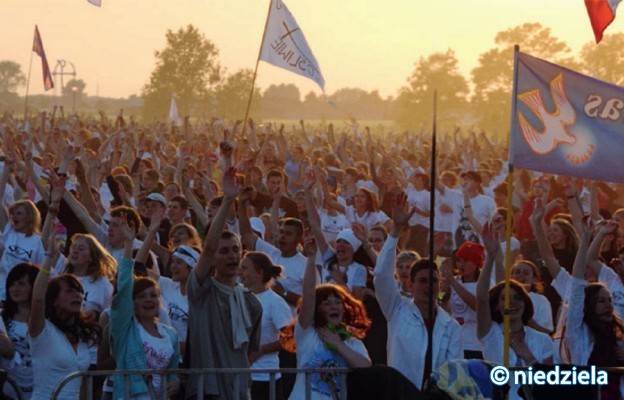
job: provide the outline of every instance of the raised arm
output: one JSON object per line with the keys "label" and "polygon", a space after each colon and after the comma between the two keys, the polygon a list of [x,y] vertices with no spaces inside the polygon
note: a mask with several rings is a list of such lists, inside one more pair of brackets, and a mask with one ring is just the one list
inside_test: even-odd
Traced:
{"label": "raised arm", "polygon": [[313,189],[316,182],[314,175],[311,173],[306,175],[304,185],[306,208],[311,231],[323,256],[330,246],[326,239],[322,230],[320,217],[313,198]]}
{"label": "raised arm", "polygon": [[547,269],[548,269],[553,279],[557,276],[561,268],[558,261],[555,256],[547,237],[545,221],[544,220],[544,208],[542,199],[536,198],[532,214],[529,219],[530,222],[537,241],[539,251],[541,258],[545,261]]}
{"label": "raised arm", "polygon": [[580,233],[580,240],[579,245],[573,267],[573,271],[572,276],[579,279],[585,279],[585,274],[587,263],[587,257],[588,247],[590,243],[593,229],[593,224],[590,218],[586,218],[583,222],[582,230]]}
{"label": "raised arm", "polygon": [[223,184],[222,184],[224,196],[223,201],[211,223],[210,228],[206,236],[204,247],[197,265],[194,271],[200,284],[209,276],[212,270],[213,266],[211,261],[214,255],[217,250],[219,241],[230,209],[235,199],[239,192],[239,186],[236,180],[236,168],[230,168],[225,173],[223,177]]}
{"label": "raised arm", "polygon": [[314,323],[315,303],[316,269],[316,263],[317,247],[314,238],[310,237],[306,237],[304,240],[304,250],[307,260],[302,283],[302,295],[298,319],[299,325],[304,329],[309,327]]}
{"label": "raised arm", "polygon": [[2,201],[4,199],[5,189],[8,183],[9,178],[14,162],[6,160],[0,179],[0,231],[4,231],[4,229],[9,220],[9,216],[7,210]]}
{"label": "raised arm", "polygon": [[489,290],[492,270],[496,258],[500,252],[500,246],[499,242],[486,232],[484,235],[484,244],[486,248],[486,259],[478,280],[476,290],[476,307],[477,329],[477,338],[481,339],[490,331],[492,323],[490,306],[489,305]]}
{"label": "raised arm", "polygon": [[408,211],[408,204],[406,194],[402,192],[397,195],[392,205],[392,217],[393,225],[378,257],[374,272],[375,277],[374,282],[378,301],[382,311],[387,320],[391,319],[401,301],[401,297],[397,283],[394,277],[394,273],[396,261],[396,250],[399,237],[402,229],[407,226],[409,220],[413,214],[413,211]]}
{"label": "raised arm", "polygon": [[28,323],[28,335],[33,338],[38,336],[43,331],[45,324],[45,302],[46,294],[51,267],[55,264],[59,255],[58,250],[55,245],[55,235],[53,230],[47,241],[48,245],[45,256],[44,261],[33,285],[32,292],[32,297],[31,308]]}
{"label": "raised arm", "polygon": [[248,212],[249,199],[254,189],[252,187],[248,187],[239,193],[238,220],[241,239],[246,249],[251,251],[255,249],[258,236],[253,232]]}
{"label": "raised arm", "polygon": [[63,197],[65,189],[64,184],[65,186],[66,177],[60,177],[55,174],[54,171],[50,171],[49,178],[51,185],[50,203],[48,205],[48,209],[41,233],[41,239],[44,246],[47,250],[49,244],[48,241],[50,233],[54,231],[54,225],[56,217],[59,213],[60,202]]}

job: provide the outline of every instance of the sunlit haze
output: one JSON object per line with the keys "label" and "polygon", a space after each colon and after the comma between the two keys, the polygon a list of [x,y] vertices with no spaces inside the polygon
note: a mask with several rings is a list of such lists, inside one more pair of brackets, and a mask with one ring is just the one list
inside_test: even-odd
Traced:
{"label": "sunlit haze", "polygon": [[[384,96],[394,96],[413,69],[414,61],[433,52],[454,49],[462,72],[468,79],[470,70],[477,64],[479,55],[494,46],[494,37],[497,32],[527,22],[538,22],[551,29],[554,36],[567,43],[575,54],[584,44],[594,39],[583,1],[564,0],[448,0],[444,1],[392,0],[286,0],[287,5],[302,29],[321,67],[328,94],[342,87],[359,87],[368,91],[377,89]],[[51,69],[60,58],[75,64],[78,79],[85,80],[87,94],[111,97],[126,97],[132,94],[139,94],[155,65],[154,51],[164,48],[166,30],[193,24],[219,48],[219,61],[230,73],[242,68],[254,68],[268,8],[268,0],[102,0],[102,8],[95,7],[84,0],[4,0],[0,3],[2,48],[0,60],[17,61],[27,75],[35,23],[39,26]],[[272,84],[295,83],[303,95],[310,91],[321,93],[314,83],[289,72],[261,62],[257,84],[263,90]],[[40,61],[32,64],[30,93],[43,93]],[[624,29],[624,21],[620,17],[607,29],[606,36]],[[19,94],[24,95],[25,87],[20,87]]]}

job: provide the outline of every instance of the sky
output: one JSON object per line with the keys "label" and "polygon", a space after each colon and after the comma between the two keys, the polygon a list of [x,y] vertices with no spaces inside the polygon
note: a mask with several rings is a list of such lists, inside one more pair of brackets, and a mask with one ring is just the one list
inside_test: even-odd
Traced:
{"label": "sky", "polygon": [[[321,68],[328,93],[344,87],[358,87],[369,91],[377,89],[382,96],[395,96],[399,88],[405,85],[419,57],[453,48],[459,61],[460,71],[468,78],[471,69],[477,65],[480,54],[493,47],[495,33],[527,22],[538,22],[551,29],[554,35],[568,44],[575,54],[587,42],[593,41],[593,35],[585,7],[582,0],[443,0],[284,0],[303,32]],[[53,70],[59,58],[74,63],[78,79],[85,81],[87,94],[109,97],[124,97],[140,93],[155,65],[154,52],[164,48],[166,31],[193,24],[218,47],[220,64],[232,73],[242,68],[254,69],[270,0],[102,0],[101,9],[83,0],[0,0],[0,60],[10,60],[20,63],[24,75],[28,73],[34,27],[38,24],[50,66]],[[263,90],[273,84],[292,83],[298,86],[302,96],[311,91],[320,94],[320,90],[312,81],[260,61],[256,85]],[[40,59],[35,55],[32,64],[30,94],[44,94]],[[619,18],[607,30],[605,35],[624,31],[624,18]],[[23,96],[26,87],[18,90]]]}

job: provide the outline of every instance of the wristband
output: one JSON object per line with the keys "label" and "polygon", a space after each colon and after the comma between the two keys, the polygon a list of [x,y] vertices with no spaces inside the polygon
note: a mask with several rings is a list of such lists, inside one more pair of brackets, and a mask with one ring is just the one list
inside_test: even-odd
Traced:
{"label": "wristband", "polygon": [[51,273],[50,271],[42,268],[40,270],[41,274],[42,273],[49,276]]}
{"label": "wristband", "polygon": [[572,199],[576,198],[576,195],[570,195],[572,196],[567,196],[567,199]]}

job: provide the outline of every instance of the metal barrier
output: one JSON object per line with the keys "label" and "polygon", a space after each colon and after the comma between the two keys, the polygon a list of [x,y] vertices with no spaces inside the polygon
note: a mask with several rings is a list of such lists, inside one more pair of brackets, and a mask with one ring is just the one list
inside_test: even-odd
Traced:
{"label": "metal barrier", "polygon": [[[129,376],[134,375],[161,375],[161,388],[163,392],[158,395],[150,393],[151,397],[155,399],[169,399],[167,392],[167,375],[196,375],[219,374],[250,375],[254,373],[270,374],[270,399],[275,400],[276,394],[276,373],[289,374],[305,373],[305,399],[310,400],[312,392],[310,375],[315,373],[328,374],[326,373],[338,374],[339,382],[339,396],[334,400],[347,400],[347,388],[346,379],[349,368],[294,368],[272,369],[226,368],[206,368],[202,369],[135,370],[131,371],[82,371],[71,373],[58,383],[51,395],[51,400],[56,400],[65,385],[72,380],[87,377],[87,400],[92,400],[93,388],[93,377],[101,376],[124,375],[124,399],[131,399]],[[197,385],[197,400],[204,400],[204,379],[199,379]],[[240,379],[234,379],[234,400],[240,400]]]}
{"label": "metal barrier", "polygon": [[[0,370],[0,392],[4,389],[4,385],[8,382],[13,389],[19,400],[24,400],[24,395],[20,387],[12,376],[8,375],[7,370]],[[2,394],[0,393],[0,397]]]}

